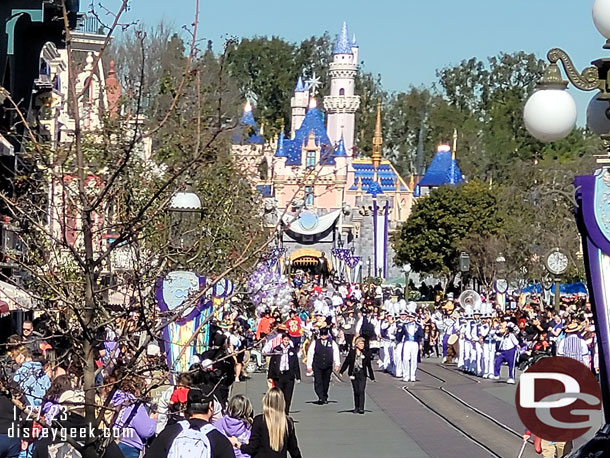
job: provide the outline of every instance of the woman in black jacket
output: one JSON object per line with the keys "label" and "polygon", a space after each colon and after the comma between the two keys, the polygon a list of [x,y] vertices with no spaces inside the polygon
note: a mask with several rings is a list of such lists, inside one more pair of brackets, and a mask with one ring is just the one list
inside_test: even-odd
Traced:
{"label": "woman in black jacket", "polygon": [[341,376],[347,368],[351,381],[354,395],[354,413],[364,414],[365,393],[367,373],[369,378],[373,381],[375,380],[371,362],[371,358],[370,351],[365,350],[365,339],[362,337],[358,337],[355,342],[355,348],[350,351],[343,364],[340,371]]}
{"label": "woman in black jacket", "polygon": [[285,412],[285,403],[282,391],[275,387],[269,390],[263,399],[263,414],[255,417],[252,426],[251,435],[248,443],[241,444],[235,437],[229,438],[235,447],[240,449],[242,453],[247,454],[254,458],[287,458],[289,453],[292,458],[302,458],[298,444],[294,424]]}

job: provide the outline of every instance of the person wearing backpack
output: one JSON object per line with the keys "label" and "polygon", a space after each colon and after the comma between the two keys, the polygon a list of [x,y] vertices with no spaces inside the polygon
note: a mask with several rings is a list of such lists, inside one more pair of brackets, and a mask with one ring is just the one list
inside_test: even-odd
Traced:
{"label": "person wearing backpack", "polygon": [[293,420],[285,412],[285,403],[282,391],[274,387],[267,392],[263,399],[263,414],[255,417],[253,422],[251,435],[248,443],[243,443],[235,437],[229,438],[234,446],[239,448],[241,452],[249,455],[253,458],[287,458],[289,453],[292,458],[302,458],[298,444]]}
{"label": "person wearing backpack", "polygon": [[153,442],[145,454],[145,458],[235,458],[233,447],[230,441],[210,423],[213,412],[213,397],[196,388],[191,388],[188,393],[186,413],[187,419],[166,427]]}

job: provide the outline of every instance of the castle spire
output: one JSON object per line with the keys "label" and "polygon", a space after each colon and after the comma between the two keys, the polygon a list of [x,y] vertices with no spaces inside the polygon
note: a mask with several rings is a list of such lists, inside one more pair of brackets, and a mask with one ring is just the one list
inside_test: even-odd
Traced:
{"label": "castle spire", "polygon": [[373,165],[376,171],[379,166],[381,162],[382,155],[381,153],[383,142],[381,124],[381,103],[378,103],[377,110],[377,115],[375,132],[372,143],[373,145],[372,157],[371,155]]}
{"label": "castle spire", "polygon": [[306,89],[305,85],[301,76],[299,76],[296,88],[295,87],[295,92],[302,92],[306,91]]}
{"label": "castle spire", "polygon": [[349,35],[347,24],[346,22],[343,22],[342,28],[340,33],[337,37],[337,40],[334,47],[333,54],[352,54],[352,44]]}

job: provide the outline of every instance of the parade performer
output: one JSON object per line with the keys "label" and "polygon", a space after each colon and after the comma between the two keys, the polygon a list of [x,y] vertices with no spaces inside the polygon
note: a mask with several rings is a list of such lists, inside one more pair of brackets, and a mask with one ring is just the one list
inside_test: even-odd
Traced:
{"label": "parade performer", "polygon": [[365,349],[365,343],[363,337],[358,337],[355,341],[355,348],[350,351],[345,360],[340,370],[341,376],[347,370],[352,384],[354,399],[354,413],[364,414],[365,394],[367,375],[373,381],[375,380],[371,362],[371,353]]}
{"label": "parade performer", "polygon": [[515,384],[515,372],[514,374],[516,355],[516,350],[519,344],[519,343],[508,323],[504,322],[500,326],[497,333],[499,337],[498,353],[495,359],[494,372],[493,379],[499,379],[500,369],[503,363],[506,362],[508,366],[509,372],[507,383],[511,384]]}
{"label": "parade performer", "polygon": [[307,370],[310,375],[313,371],[314,381],[314,388],[315,392],[318,397],[316,404],[320,405],[328,403],[328,392],[333,369],[338,372],[340,365],[340,356],[337,344],[330,339],[328,326],[320,329],[320,337],[313,342],[309,347],[307,361]]}
{"label": "parade performer", "polygon": [[416,305],[413,301],[407,305],[408,309],[408,314],[407,323],[403,324],[401,328],[397,332],[396,337],[397,341],[403,342],[402,354],[403,370],[403,381],[408,382],[408,381],[415,382],[418,360],[419,351],[421,350],[421,344],[423,337],[423,331],[420,325],[415,322],[416,316]]}
{"label": "parade performer", "polygon": [[268,380],[272,382],[274,386],[280,389],[284,395],[285,402],[286,414],[289,414],[290,407],[294,389],[295,381],[299,383],[301,379],[300,367],[297,352],[288,334],[284,334],[282,338],[282,343],[274,349],[270,360],[268,374]]}
{"label": "parade performer", "polygon": [[357,322],[355,331],[357,337],[363,337],[365,340],[365,347],[370,350],[370,345],[371,341],[377,339],[380,333],[378,320],[373,316],[373,308],[368,308],[363,311],[363,316]]}
{"label": "parade performer", "polygon": [[481,320],[481,306],[477,305],[474,309],[474,316],[473,325],[471,325],[470,336],[472,347],[470,372],[480,377],[483,375],[483,339],[484,325]]}
{"label": "parade performer", "polygon": [[351,309],[341,315],[338,323],[341,331],[343,332],[345,342],[344,347],[344,351],[349,352],[352,348],[355,335],[356,320],[354,316],[354,311],[355,310]]}
{"label": "parade performer", "polygon": [[443,358],[442,363],[446,363],[448,356],[448,344],[449,338],[453,335],[457,333],[457,325],[456,318],[452,316],[455,307],[452,301],[447,301],[443,307],[440,307],[445,315],[439,328],[442,334],[442,340]]}
{"label": "parade performer", "polygon": [[389,372],[393,370],[396,327],[396,323],[392,314],[388,313],[385,320],[380,325],[381,344],[380,361],[380,368],[384,371]]}
{"label": "parade performer", "polygon": [[458,345],[459,345],[458,361],[457,365],[459,370],[468,371],[470,362],[470,355],[471,347],[469,339],[470,324],[472,316],[472,305],[465,305],[464,312],[458,323],[459,335]]}
{"label": "parade performer", "polygon": [[[398,378],[403,377],[403,367],[402,352],[404,343],[398,339],[395,334],[394,357],[394,376]],[[399,317],[396,321],[396,332],[400,329],[402,329],[403,325],[407,323],[407,318],[408,314],[406,308],[400,310]]]}
{"label": "parade performer", "polygon": [[483,378],[489,378],[493,376],[494,361],[496,349],[496,342],[495,335],[496,331],[492,316],[492,305],[488,303],[484,303],[483,324],[481,332],[483,352]]}

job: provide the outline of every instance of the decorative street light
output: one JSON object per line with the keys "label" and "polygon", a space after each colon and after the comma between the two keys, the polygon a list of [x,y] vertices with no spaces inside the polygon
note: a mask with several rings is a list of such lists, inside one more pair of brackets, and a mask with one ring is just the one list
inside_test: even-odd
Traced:
{"label": "decorative street light", "polygon": [[168,211],[169,215],[169,242],[171,247],[178,250],[184,250],[188,251],[194,247],[198,238],[198,229],[202,216],[202,208],[201,201],[190,185],[187,185],[185,190],[176,192],[171,198]]}
{"label": "decorative street light", "polygon": [[[586,91],[597,91],[587,108],[587,126],[601,138],[608,157],[597,161],[602,167],[593,175],[577,176],[574,181],[575,189],[577,225],[582,237],[583,252],[592,307],[595,315],[595,325],[599,354],[599,372],[605,418],[610,418],[610,298],[610,286],[606,280],[610,275],[610,227],[607,223],[610,212],[610,203],[607,197],[610,192],[610,58],[606,57],[593,61],[591,66],[579,73],[566,53],[556,48],[547,53],[550,64],[537,87],[537,91],[529,98],[524,108],[524,124],[532,135],[542,141],[553,141],[566,137],[575,125],[576,109],[574,101],[565,89],[568,83],[562,79],[558,63],[562,64],[569,80],[576,88]],[[607,450],[610,445],[610,426],[607,422],[595,436],[570,456],[577,457],[597,456]],[[593,20],[597,29],[607,39],[603,49],[610,49],[610,0],[595,0],[593,7]],[[557,279],[557,272],[566,263],[554,250],[553,257],[547,256],[546,267]]]}
{"label": "decorative street light", "polygon": [[[575,126],[577,115],[576,105],[571,95],[566,90],[568,83],[562,77],[558,63],[561,63],[570,82],[577,88],[584,91],[599,91],[592,98],[587,110],[587,124],[592,131],[601,136],[604,141],[606,149],[610,152],[610,81],[608,77],[610,70],[610,58],[601,58],[593,61],[591,66],[581,72],[577,71],[567,52],[555,47],[548,52],[547,57],[550,63],[538,85],[536,90],[528,100],[524,108],[524,120],[527,130],[535,137],[543,142],[555,141],[566,137]],[[604,49],[610,49],[610,0],[596,0],[593,7],[593,20],[598,30],[607,40]]]}

